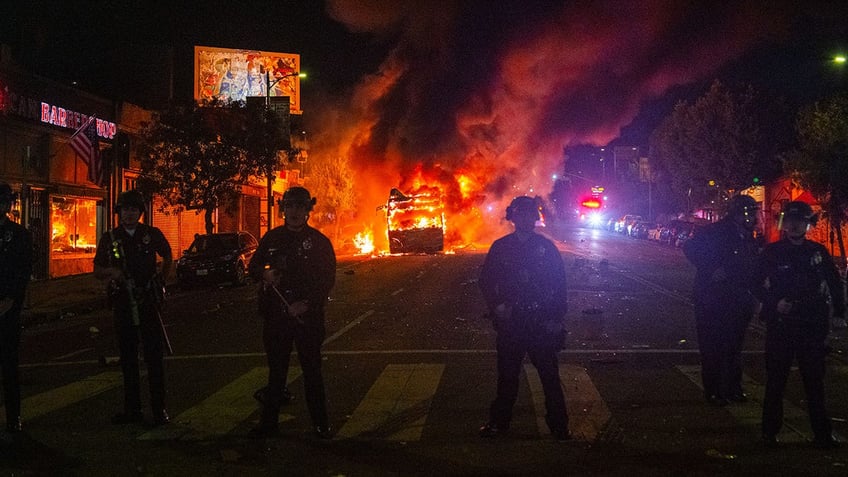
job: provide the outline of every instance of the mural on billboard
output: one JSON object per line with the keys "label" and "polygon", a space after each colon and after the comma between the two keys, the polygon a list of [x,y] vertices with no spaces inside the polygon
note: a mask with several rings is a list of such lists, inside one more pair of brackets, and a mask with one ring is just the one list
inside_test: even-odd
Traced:
{"label": "mural on billboard", "polygon": [[270,96],[288,96],[290,100],[290,112],[300,113],[300,100],[299,77],[294,74],[300,72],[300,55],[294,54],[195,46],[194,98],[199,101],[217,99],[225,101],[246,101],[248,96],[266,96],[269,79],[271,84]]}

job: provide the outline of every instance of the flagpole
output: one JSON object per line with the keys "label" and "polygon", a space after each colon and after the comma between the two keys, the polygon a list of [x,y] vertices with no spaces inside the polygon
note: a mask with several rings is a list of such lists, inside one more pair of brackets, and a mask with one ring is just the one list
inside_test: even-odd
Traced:
{"label": "flagpole", "polygon": [[92,115],[88,117],[88,118],[70,137],[69,139],[72,139],[78,134],[82,131],[86,129],[91,123],[93,121],[96,119],[96,115]]}

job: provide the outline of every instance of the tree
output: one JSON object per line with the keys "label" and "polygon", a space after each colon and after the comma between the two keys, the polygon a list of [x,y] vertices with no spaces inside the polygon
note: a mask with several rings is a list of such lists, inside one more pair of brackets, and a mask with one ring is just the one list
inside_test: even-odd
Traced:
{"label": "tree", "polygon": [[678,202],[686,202],[692,207],[720,198],[723,191],[738,191],[751,187],[754,177],[763,178],[776,177],[780,172],[779,152],[786,148],[785,141],[791,128],[790,123],[782,119],[787,116],[782,102],[765,97],[749,86],[737,91],[732,91],[716,80],[706,93],[692,103],[680,102],[652,134],[650,154],[658,169],[658,176],[665,177]]}
{"label": "tree", "polygon": [[201,105],[191,102],[172,105],[166,110],[154,115],[153,121],[143,125],[139,148],[142,159],[138,186],[141,191],[150,194],[159,194],[163,199],[162,209],[171,211],[192,210],[201,210],[205,212],[206,233],[213,233],[213,212],[220,205],[235,206],[242,185],[258,168],[256,161],[251,162],[244,149],[245,133],[248,128],[246,110],[239,104],[224,105],[218,102],[212,102]]}
{"label": "tree", "polygon": [[314,195],[321,199],[316,202],[315,212],[318,217],[332,217],[335,228],[334,234],[335,238],[339,238],[340,217],[347,213],[355,210],[356,195],[353,185],[353,173],[348,158],[339,156],[318,161],[312,168],[312,177],[310,181],[310,186]]}
{"label": "tree", "polygon": [[798,135],[798,147],[786,154],[784,164],[786,172],[819,201],[837,234],[838,244],[844,267],[846,254],[841,225],[845,222],[848,205],[848,128],[848,94],[842,93],[818,102],[799,113],[796,127]]}

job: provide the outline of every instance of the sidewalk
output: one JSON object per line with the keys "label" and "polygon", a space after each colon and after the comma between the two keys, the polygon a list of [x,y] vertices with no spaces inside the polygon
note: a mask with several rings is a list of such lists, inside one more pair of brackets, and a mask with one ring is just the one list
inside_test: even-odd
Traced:
{"label": "sidewalk", "polygon": [[33,325],[57,320],[61,318],[87,313],[99,308],[106,309],[106,300],[104,284],[100,281],[94,278],[93,273],[87,273],[53,279],[40,280],[30,282],[27,288],[27,295],[22,312],[22,322],[25,327]]}

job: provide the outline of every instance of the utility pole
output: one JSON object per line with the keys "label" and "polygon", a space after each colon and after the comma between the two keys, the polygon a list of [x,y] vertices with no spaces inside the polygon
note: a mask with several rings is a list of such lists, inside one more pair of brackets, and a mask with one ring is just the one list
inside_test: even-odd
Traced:
{"label": "utility pole", "polygon": [[[274,203],[273,192],[273,184],[275,179],[274,172],[274,167],[269,157],[268,168],[266,172],[267,184],[267,215],[266,232],[272,230],[273,220],[273,207]],[[266,119],[271,110],[271,88],[284,79],[290,77],[302,77],[306,75],[296,72],[285,74],[275,78],[272,82],[271,78],[270,71],[266,70],[266,84],[265,109]]]}

